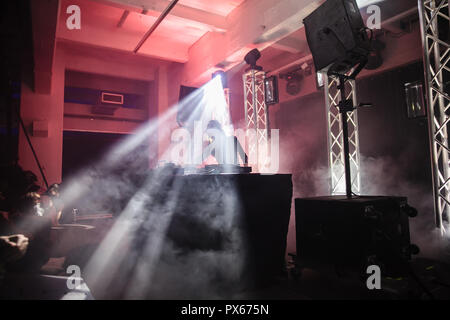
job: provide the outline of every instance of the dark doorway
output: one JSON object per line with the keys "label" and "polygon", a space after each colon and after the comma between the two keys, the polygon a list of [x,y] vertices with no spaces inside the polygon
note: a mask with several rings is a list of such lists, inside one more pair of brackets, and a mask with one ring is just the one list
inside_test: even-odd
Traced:
{"label": "dark doorway", "polygon": [[109,150],[119,143],[120,141],[128,136],[127,134],[102,133],[90,132],[86,132],[64,131],[63,138],[63,149],[62,176],[63,180],[74,174],[81,169],[95,164],[100,161],[103,155]]}
{"label": "dark doorway", "polygon": [[[73,132],[65,131],[63,137],[63,163],[62,167],[63,189],[75,181],[83,183],[84,192],[80,195],[74,195],[66,205],[67,212],[71,212],[72,208],[77,208],[80,214],[104,212],[115,214],[121,212],[137,189],[149,170],[149,146],[148,141],[128,150],[113,161],[108,155],[110,150],[118,149],[122,142],[131,136],[127,134],[119,134],[84,132]],[[84,178],[89,177],[88,183]]]}

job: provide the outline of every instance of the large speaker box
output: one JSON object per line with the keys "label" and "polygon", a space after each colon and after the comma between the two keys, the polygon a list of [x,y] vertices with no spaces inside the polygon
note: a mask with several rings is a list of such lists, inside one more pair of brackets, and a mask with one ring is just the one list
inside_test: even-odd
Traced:
{"label": "large speaker box", "polygon": [[367,36],[366,29],[359,9],[355,0],[327,0],[321,6],[308,16],[304,20],[305,29],[308,43],[314,60],[316,71],[324,71],[340,73],[344,73],[348,71],[368,55],[370,50],[370,42]]}
{"label": "large speaker box", "polygon": [[405,267],[411,258],[411,249],[409,227],[409,216],[414,216],[416,212],[414,208],[408,206],[406,197],[371,197],[365,196],[349,198],[342,196],[330,196],[314,198],[295,199],[296,229],[297,258],[300,265],[306,267],[313,267],[331,266],[352,272],[365,273],[368,265],[378,265],[381,269],[383,276],[404,275]]}

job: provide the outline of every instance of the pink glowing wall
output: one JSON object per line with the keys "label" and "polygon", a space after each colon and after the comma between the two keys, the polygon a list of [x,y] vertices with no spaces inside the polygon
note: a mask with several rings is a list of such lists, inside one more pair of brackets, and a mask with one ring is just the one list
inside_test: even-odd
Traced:
{"label": "pink glowing wall", "polygon": [[[146,81],[153,84],[148,87],[149,97],[147,118],[156,116],[165,111],[178,96],[178,88],[177,81],[167,81],[168,73],[173,73],[173,67],[172,63],[147,58],[137,57],[130,54],[78,45],[71,43],[57,42],[51,70],[51,89],[49,94],[43,93],[36,93],[30,86],[28,81],[22,82],[21,103],[21,114],[27,127],[30,137],[49,183],[61,182],[62,162],[62,135],[64,130],[122,133],[130,133],[139,126],[138,122],[107,120],[109,119],[96,119],[92,120],[86,117],[64,117],[64,98],[65,70],[71,70]],[[22,131],[19,137],[19,163],[24,168],[37,174],[41,185],[44,186],[39,171]],[[37,121],[49,130],[46,136],[33,134],[33,124]],[[155,149],[158,148],[157,141],[153,140]],[[78,105],[78,112],[82,112]],[[35,62],[39,65],[39,59]]]}

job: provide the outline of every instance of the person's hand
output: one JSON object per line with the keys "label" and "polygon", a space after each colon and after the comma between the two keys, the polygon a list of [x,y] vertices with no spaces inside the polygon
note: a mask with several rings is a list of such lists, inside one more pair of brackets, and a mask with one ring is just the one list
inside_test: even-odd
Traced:
{"label": "person's hand", "polygon": [[0,237],[0,253],[1,259],[5,262],[12,262],[17,260],[23,257],[26,253],[29,241],[28,238],[21,234],[15,234],[17,235],[5,236]]}

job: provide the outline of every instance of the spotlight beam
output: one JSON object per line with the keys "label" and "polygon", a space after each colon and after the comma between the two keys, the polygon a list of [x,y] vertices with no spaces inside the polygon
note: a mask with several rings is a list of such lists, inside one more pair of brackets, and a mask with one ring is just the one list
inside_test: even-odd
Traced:
{"label": "spotlight beam", "polygon": [[[61,193],[61,198],[67,207],[70,207],[76,200],[85,195],[88,191],[87,186],[93,183],[93,177],[101,175],[101,171],[110,170],[127,156],[132,156],[133,151],[147,139],[157,131],[159,126],[165,126],[177,112],[180,105],[197,104],[201,101],[203,90],[210,84],[208,83],[196,92],[194,92],[186,97],[157,118],[152,119],[137,129],[137,131],[126,138],[113,148],[97,163],[97,167],[91,167],[85,168],[76,175],[70,178],[66,186]],[[160,140],[164,138],[170,139],[168,137],[159,137]]]}
{"label": "spotlight beam", "polygon": [[[141,234],[147,232],[147,238],[141,245],[143,250],[134,250],[131,256],[132,262],[128,265],[129,269],[134,276],[128,281],[131,285],[126,293],[127,297],[138,297],[143,295],[146,288],[141,279],[150,279],[152,275],[163,245],[163,242],[180,194],[181,182],[178,177],[171,177],[174,179],[172,189],[168,191],[169,195],[162,207],[155,202],[156,198],[154,196],[167,179],[164,175],[164,171],[157,172],[147,177],[145,183],[132,197],[108,234],[89,262],[85,277],[91,282],[94,288],[106,288],[114,278],[120,264],[117,260],[124,260],[124,256],[118,256],[118,250],[127,237],[131,234],[131,241],[135,238],[134,234]],[[202,120],[211,118],[215,106],[223,107],[225,101],[220,79],[214,79],[202,87],[201,99],[194,93],[183,101],[182,105],[189,103],[197,103],[196,107],[188,120],[191,121],[200,111]],[[117,163],[127,152],[131,152],[145,137],[152,132],[145,126],[141,131],[137,133],[137,137],[131,138],[112,150],[107,158],[107,162]],[[178,108],[172,107],[162,118],[167,119]],[[164,158],[171,150],[166,150],[163,156]],[[201,105],[206,105],[202,111]],[[158,226],[156,231],[154,225]]]}

